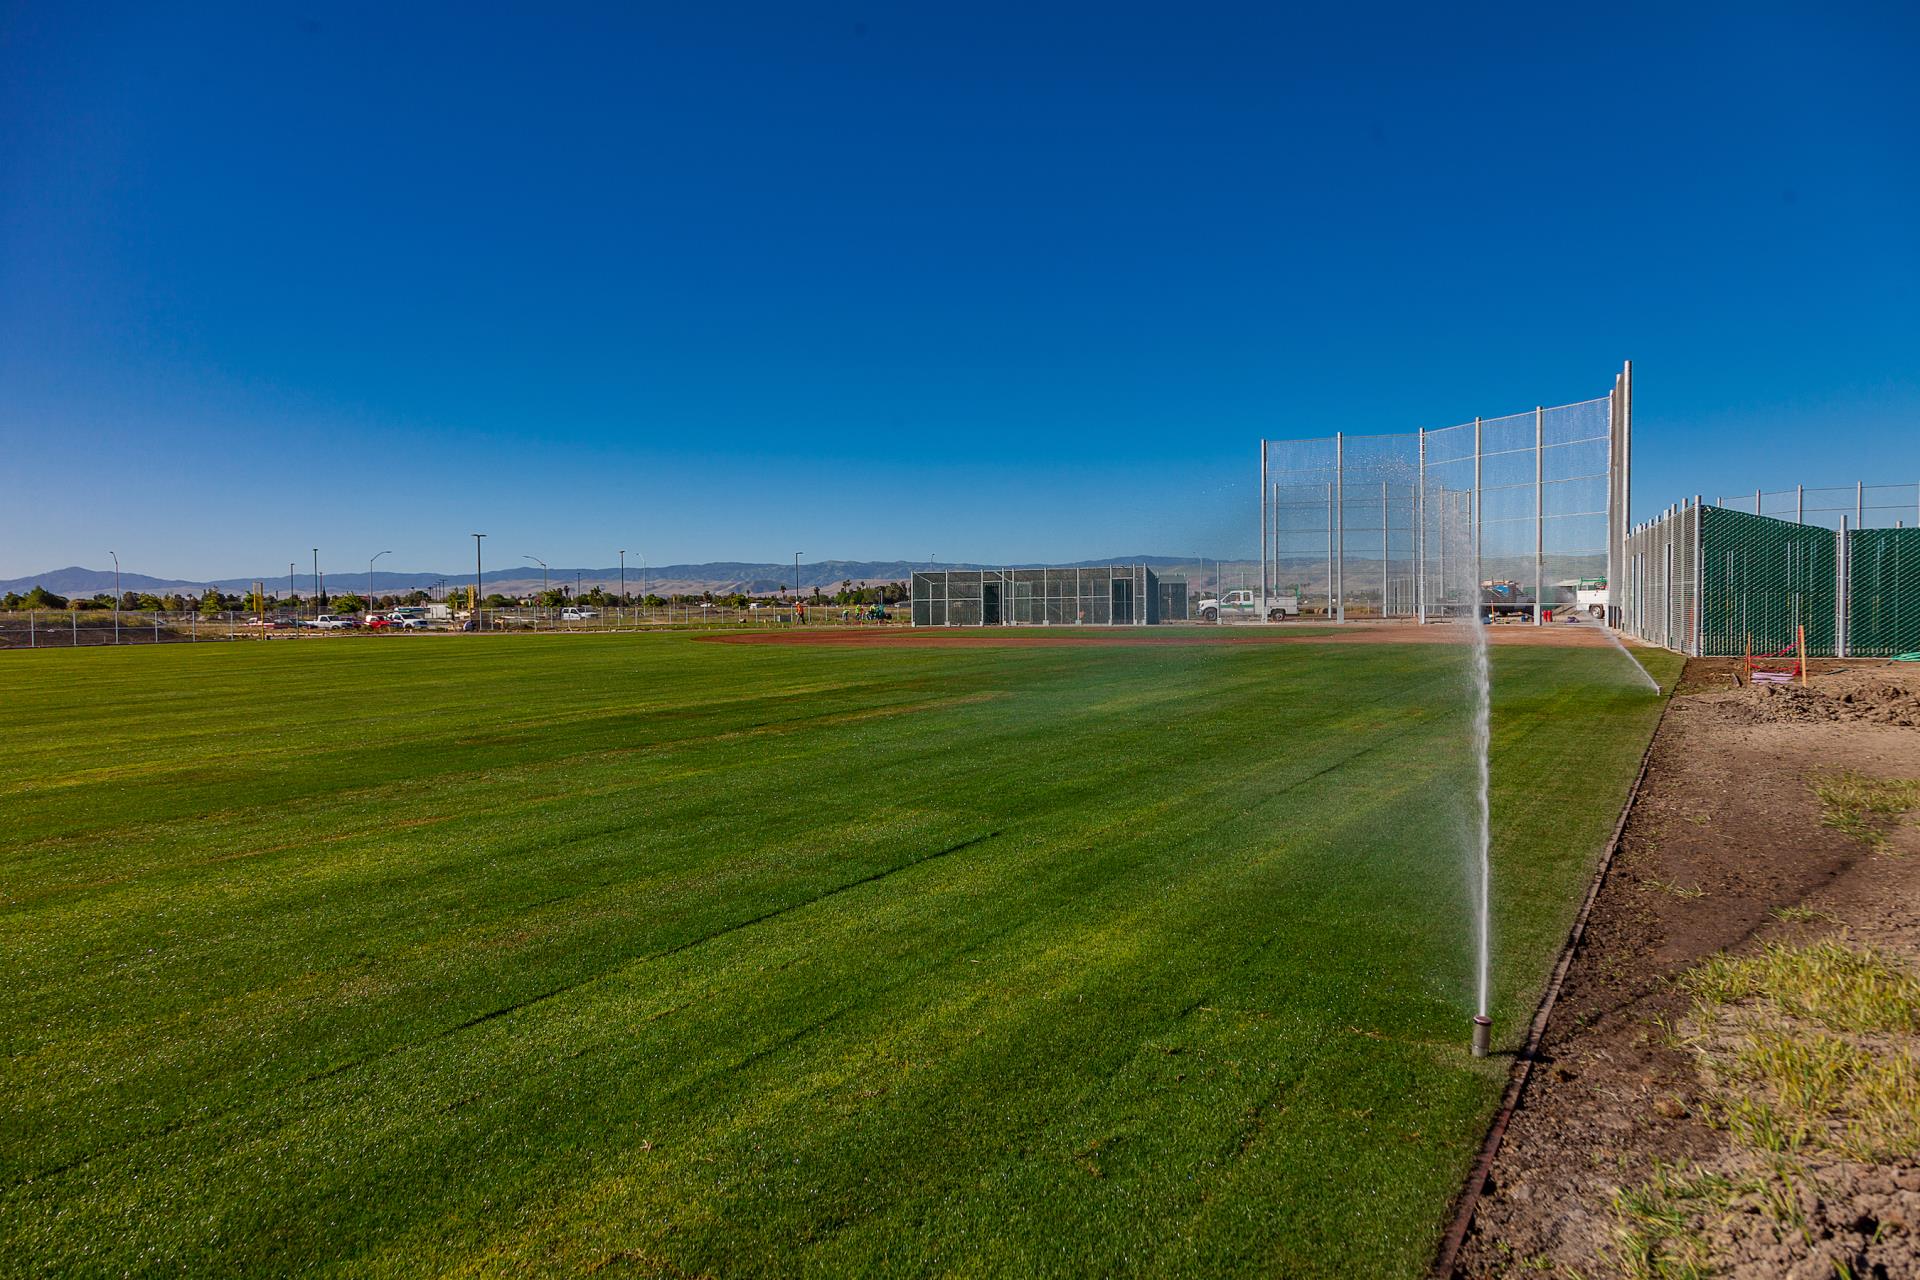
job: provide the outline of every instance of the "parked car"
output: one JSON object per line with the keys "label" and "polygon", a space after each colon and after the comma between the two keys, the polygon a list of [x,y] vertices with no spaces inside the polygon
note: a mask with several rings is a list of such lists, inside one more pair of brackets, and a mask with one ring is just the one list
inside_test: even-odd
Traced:
{"label": "parked car", "polygon": [[1218,598],[1208,597],[1200,600],[1197,612],[1199,618],[1206,622],[1257,620],[1263,617],[1271,623],[1299,617],[1300,607],[1298,596],[1293,593],[1262,595],[1252,590],[1243,589],[1229,592]]}
{"label": "parked car", "polygon": [[584,621],[596,619],[599,615],[597,610],[590,608],[567,608],[562,613],[561,617],[563,621]]}

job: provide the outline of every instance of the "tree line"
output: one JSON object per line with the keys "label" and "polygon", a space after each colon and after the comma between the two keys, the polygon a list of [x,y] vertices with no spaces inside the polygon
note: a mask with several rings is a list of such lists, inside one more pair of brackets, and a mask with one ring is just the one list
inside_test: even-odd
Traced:
{"label": "tree line", "polygon": [[[620,595],[597,586],[580,594],[563,585],[519,599],[495,592],[483,598],[482,609],[577,606],[662,608],[692,605],[744,608],[755,602],[785,606],[797,602],[813,607],[891,605],[907,600],[907,584],[895,582],[856,587],[849,578],[832,594],[813,586],[810,595],[795,597],[784,584],[776,593],[680,593],[664,596],[654,593]],[[271,593],[228,594],[210,586],[201,594],[122,592],[117,605],[123,611],[217,614],[242,611],[261,614],[301,610],[316,603],[312,597]],[[68,598],[37,585],[24,594],[10,591],[0,597],[0,608],[7,610],[114,610],[117,601],[110,591]],[[316,602],[321,609],[344,613],[430,603],[433,598],[425,589],[380,596],[370,601],[356,593],[322,593]],[[446,602],[457,608],[471,608],[472,587],[458,587],[449,592]]]}

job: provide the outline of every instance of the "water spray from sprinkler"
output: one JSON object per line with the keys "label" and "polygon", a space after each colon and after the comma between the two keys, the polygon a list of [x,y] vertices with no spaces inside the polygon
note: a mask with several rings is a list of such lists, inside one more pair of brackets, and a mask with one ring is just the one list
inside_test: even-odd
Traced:
{"label": "water spray from sprinkler", "polygon": [[1485,1056],[1491,1026],[1490,1009],[1490,745],[1491,715],[1489,646],[1482,622],[1476,617],[1470,628],[1474,693],[1472,732],[1472,751],[1477,770],[1477,804],[1472,838],[1475,861],[1476,1015],[1473,1025],[1473,1055]]}

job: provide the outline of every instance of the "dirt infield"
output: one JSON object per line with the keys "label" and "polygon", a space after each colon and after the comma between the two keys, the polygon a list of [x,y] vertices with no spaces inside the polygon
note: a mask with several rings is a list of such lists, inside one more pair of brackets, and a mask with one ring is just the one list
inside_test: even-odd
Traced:
{"label": "dirt infield", "polygon": [[[1168,627],[1089,627],[869,628],[800,627],[709,634],[699,638],[718,643],[851,647],[891,646],[909,648],[1137,647],[1302,644],[1420,644],[1457,643],[1461,638],[1455,625],[1368,622],[1339,625],[1255,625]],[[1585,623],[1557,623],[1540,627],[1504,623],[1487,628],[1491,643],[1504,646],[1608,647],[1609,641],[1596,625]]]}

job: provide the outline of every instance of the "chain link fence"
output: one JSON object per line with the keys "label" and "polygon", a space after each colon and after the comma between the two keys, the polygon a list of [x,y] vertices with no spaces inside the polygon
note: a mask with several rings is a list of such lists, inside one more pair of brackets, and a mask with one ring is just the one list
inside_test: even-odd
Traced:
{"label": "chain link fence", "polygon": [[1343,620],[1360,617],[1420,619],[1469,614],[1487,599],[1521,602],[1539,621],[1548,610],[1570,606],[1581,589],[1603,586],[1615,570],[1613,552],[1624,532],[1630,446],[1630,366],[1607,397],[1413,433],[1263,441],[1261,455],[1262,590],[1300,597],[1303,612]]}
{"label": "chain link fence", "polygon": [[[1746,510],[1694,500],[1630,530],[1625,549],[1626,584],[1622,629],[1643,640],[1697,656],[1784,656],[1797,653],[1804,634],[1805,657],[1896,657],[1920,652],[1920,528],[1914,527],[1904,500],[1920,501],[1920,485],[1856,486],[1850,489],[1800,489],[1745,496]],[[1791,499],[1796,520],[1767,513],[1783,508],[1782,497]],[[1883,523],[1861,529],[1852,522],[1863,516]],[[1832,505],[1831,494],[1853,498],[1845,508]]]}
{"label": "chain link fence", "polygon": [[0,611],[0,650],[271,640],[320,640],[359,635],[420,635],[475,630],[490,634],[538,632],[607,632],[709,627],[845,626],[876,627],[905,623],[905,603],[881,607],[804,602],[750,609],[690,603],[648,608],[608,608],[589,611],[537,608],[483,609],[476,625],[470,628],[466,617],[425,620],[411,629],[394,624],[374,629],[362,621],[349,626],[319,628],[291,615],[266,617],[235,611],[149,611],[86,609]]}

